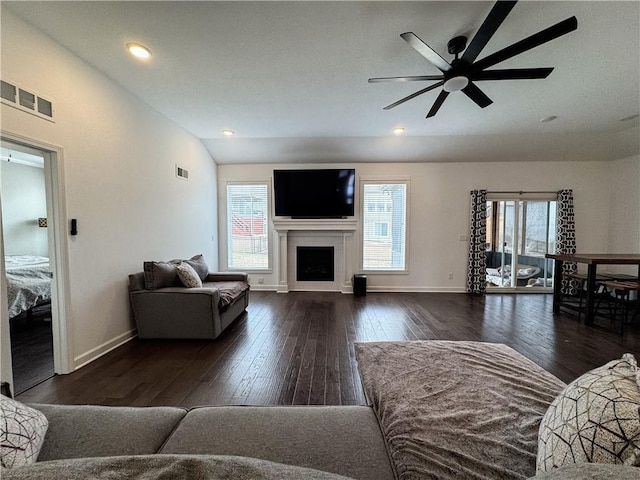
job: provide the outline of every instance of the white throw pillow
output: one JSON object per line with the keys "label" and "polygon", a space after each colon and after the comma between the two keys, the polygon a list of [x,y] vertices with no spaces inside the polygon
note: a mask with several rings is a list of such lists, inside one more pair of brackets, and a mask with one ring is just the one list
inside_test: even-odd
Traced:
{"label": "white throw pillow", "polygon": [[183,262],[177,265],[178,276],[185,287],[194,288],[203,287],[202,281],[200,277],[193,267],[187,263]]}
{"label": "white throw pillow", "polygon": [[592,463],[623,464],[633,466],[640,466],[640,370],[633,355],[627,353],[619,360],[615,360],[582,375],[567,386],[552,403],[544,416],[540,426],[538,440],[537,473],[546,472],[566,464],[587,462]]}
{"label": "white throw pillow", "polygon": [[43,413],[0,394],[0,459],[2,467],[9,468],[29,465],[35,463],[43,443],[48,426],[48,422]]}

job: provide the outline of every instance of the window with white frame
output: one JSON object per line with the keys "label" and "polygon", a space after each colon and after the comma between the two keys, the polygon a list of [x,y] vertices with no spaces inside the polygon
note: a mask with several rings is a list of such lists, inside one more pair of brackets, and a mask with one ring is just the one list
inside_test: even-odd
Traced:
{"label": "window with white frame", "polygon": [[256,270],[264,270],[269,269],[268,214],[268,183],[235,183],[227,185],[227,206],[228,268],[233,269]]}
{"label": "window with white frame", "polygon": [[362,234],[363,270],[372,271],[406,271],[406,237],[408,181],[397,182],[396,183],[364,181],[362,187],[363,236]]}

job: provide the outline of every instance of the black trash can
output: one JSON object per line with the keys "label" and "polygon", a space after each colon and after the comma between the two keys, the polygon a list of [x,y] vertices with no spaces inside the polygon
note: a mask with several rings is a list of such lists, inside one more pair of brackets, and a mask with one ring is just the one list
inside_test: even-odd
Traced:
{"label": "black trash can", "polygon": [[357,274],[353,276],[352,284],[353,286],[353,292],[354,296],[365,296],[366,292],[367,276],[362,274]]}

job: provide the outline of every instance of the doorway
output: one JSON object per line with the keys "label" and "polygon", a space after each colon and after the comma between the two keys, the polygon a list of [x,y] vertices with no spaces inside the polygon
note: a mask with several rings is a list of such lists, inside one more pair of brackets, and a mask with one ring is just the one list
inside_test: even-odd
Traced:
{"label": "doorway", "polygon": [[47,228],[48,224],[46,186],[44,168],[44,152],[3,141],[0,151],[0,178],[2,201],[3,235],[10,335],[14,394],[19,394],[54,375],[52,319],[51,302],[51,272]]}
{"label": "doorway", "polygon": [[487,197],[487,291],[496,290],[504,291],[509,289],[513,290],[535,292],[551,292],[553,284],[553,262],[545,258],[546,253],[555,253],[556,213],[556,199],[524,199],[520,198],[502,199],[491,199]]}
{"label": "doorway", "polygon": [[3,264],[3,294],[7,299],[7,308],[2,309],[3,348],[11,351],[11,356],[3,355],[2,379],[11,383],[15,394],[21,393],[57,373],[70,373],[73,362],[69,359],[67,319],[65,313],[67,276],[66,231],[64,217],[64,189],[60,174],[62,149],[3,131],[1,141],[0,200],[2,219],[0,231],[4,256],[0,260]]}

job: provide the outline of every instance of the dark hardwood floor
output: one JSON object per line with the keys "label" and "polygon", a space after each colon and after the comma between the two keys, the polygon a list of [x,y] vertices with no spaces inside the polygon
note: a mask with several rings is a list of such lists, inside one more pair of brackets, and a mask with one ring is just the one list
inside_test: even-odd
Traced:
{"label": "dark hardwood floor", "polygon": [[151,405],[189,406],[219,404],[287,405],[292,404],[364,404],[354,353],[354,342],[422,340],[466,340],[505,343],[567,382],[588,370],[628,352],[640,353],[640,329],[634,325],[621,336],[616,329],[609,331],[605,320],[602,327],[587,327],[568,314],[552,315],[552,296],[543,294],[490,294],[483,297],[460,294],[423,293],[370,293],[364,297],[331,293],[294,292],[287,294],[253,291],[248,311],[215,341],[132,341],[72,374],[52,377],[17,397],[26,402],[146,406]]}
{"label": "dark hardwood floor", "polygon": [[30,313],[25,312],[11,319],[10,324],[12,364],[14,383],[12,391],[15,395],[21,393],[54,375],[53,346],[50,304],[34,307]]}

